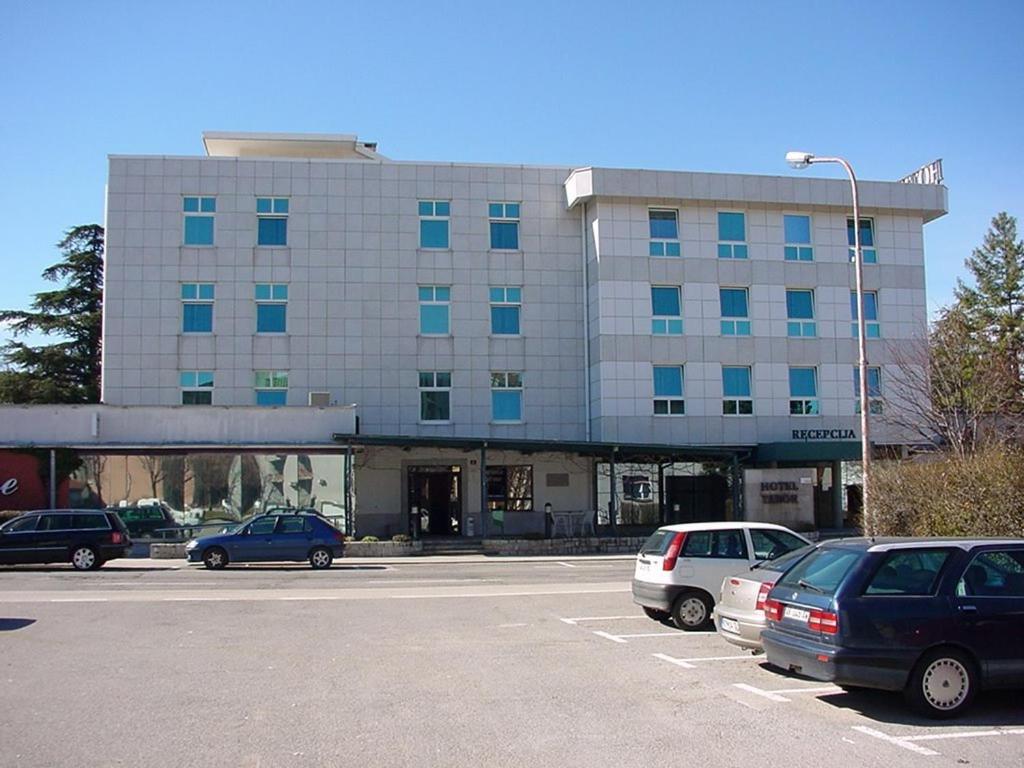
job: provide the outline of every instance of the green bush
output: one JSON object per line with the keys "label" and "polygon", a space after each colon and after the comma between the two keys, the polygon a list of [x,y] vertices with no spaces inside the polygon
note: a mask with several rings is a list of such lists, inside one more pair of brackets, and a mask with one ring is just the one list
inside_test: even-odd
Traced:
{"label": "green bush", "polygon": [[379,538],[375,536],[371,535],[363,536],[361,540],[363,542],[379,542]]}
{"label": "green bush", "polygon": [[1024,536],[1024,450],[991,446],[963,459],[947,455],[934,459],[911,462],[880,462],[875,465],[871,498],[876,533],[880,535],[916,536]]}
{"label": "green bush", "polygon": [[392,537],[392,541],[398,543],[407,543],[411,542],[411,537],[407,534],[397,534]]}

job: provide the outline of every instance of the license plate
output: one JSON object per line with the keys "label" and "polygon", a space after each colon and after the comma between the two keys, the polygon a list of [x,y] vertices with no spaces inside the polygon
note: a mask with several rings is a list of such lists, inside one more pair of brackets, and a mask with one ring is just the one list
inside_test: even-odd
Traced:
{"label": "license plate", "polygon": [[650,569],[651,563],[648,561],[643,560],[639,560],[637,566],[639,571],[646,571]]}
{"label": "license plate", "polygon": [[790,606],[784,608],[784,617],[806,623],[809,619],[810,613],[808,610],[801,609]]}
{"label": "license plate", "polygon": [[722,617],[720,620],[720,626],[722,630],[730,633],[739,634],[740,630],[738,621]]}

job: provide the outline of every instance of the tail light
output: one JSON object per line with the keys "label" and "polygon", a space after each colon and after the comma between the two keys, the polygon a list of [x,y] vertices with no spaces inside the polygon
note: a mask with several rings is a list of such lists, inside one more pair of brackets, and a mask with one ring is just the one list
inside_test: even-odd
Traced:
{"label": "tail light", "polygon": [[838,634],[838,616],[836,613],[818,610],[811,610],[808,620],[808,628],[813,631],[819,631],[824,634]]}
{"label": "tail light", "polygon": [[113,531],[111,535],[111,540],[112,544],[120,544],[124,543],[124,537],[122,533],[118,531]]}
{"label": "tail light", "polygon": [[771,599],[765,599],[764,606],[765,618],[769,621],[781,621],[783,610],[783,605],[781,602]]}
{"label": "tail light", "polygon": [[775,583],[772,581],[762,583],[758,593],[755,609],[758,610],[765,610],[765,605],[769,594]]}
{"label": "tail light", "polygon": [[686,537],[686,533],[680,532],[675,534],[663,560],[663,571],[672,571],[674,568]]}

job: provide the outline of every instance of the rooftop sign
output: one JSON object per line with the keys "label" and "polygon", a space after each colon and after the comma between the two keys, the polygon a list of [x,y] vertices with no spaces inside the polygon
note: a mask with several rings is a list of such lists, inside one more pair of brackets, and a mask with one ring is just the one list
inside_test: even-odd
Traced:
{"label": "rooftop sign", "polygon": [[937,185],[943,182],[942,162],[941,158],[923,166],[899,180],[899,183],[912,184],[924,184]]}

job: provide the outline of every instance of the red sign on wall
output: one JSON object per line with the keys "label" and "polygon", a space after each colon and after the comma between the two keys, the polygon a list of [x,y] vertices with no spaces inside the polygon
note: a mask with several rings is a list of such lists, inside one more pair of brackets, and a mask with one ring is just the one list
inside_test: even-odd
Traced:
{"label": "red sign on wall", "polygon": [[[0,510],[20,510],[43,509],[50,507],[49,491],[40,475],[38,459],[31,455],[14,453],[0,452]],[[57,507],[66,506],[68,502],[68,483],[66,479],[57,487]]]}

